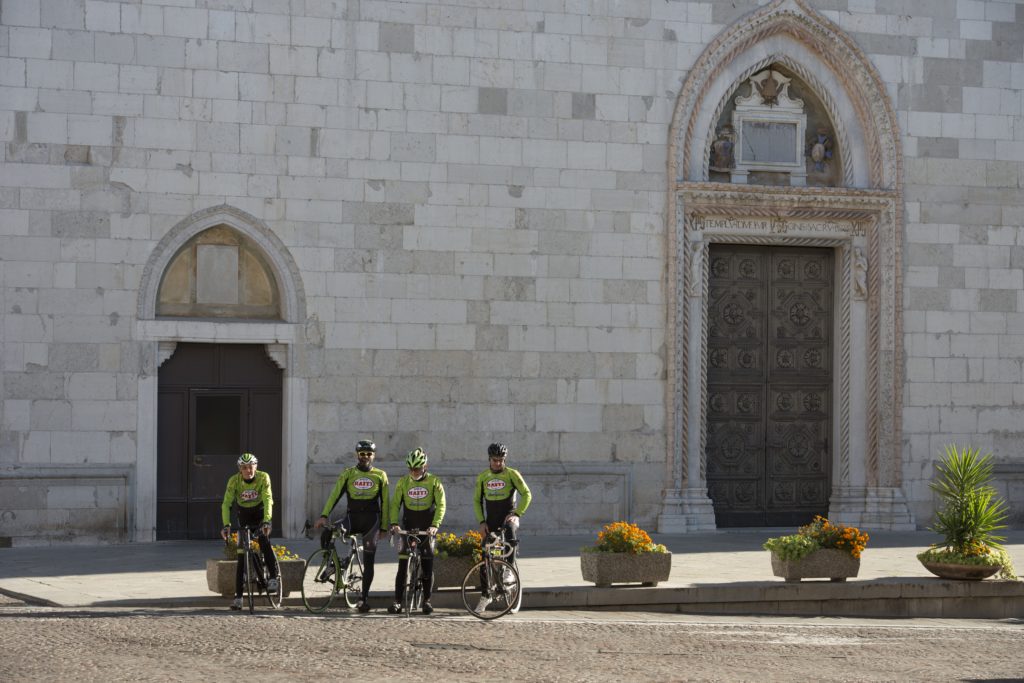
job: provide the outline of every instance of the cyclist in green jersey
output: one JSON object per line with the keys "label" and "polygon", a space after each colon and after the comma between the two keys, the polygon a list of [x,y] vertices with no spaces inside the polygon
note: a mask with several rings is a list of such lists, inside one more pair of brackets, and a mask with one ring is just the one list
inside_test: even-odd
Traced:
{"label": "cyclist in green jersey", "polygon": [[[428,456],[422,449],[417,448],[409,452],[406,462],[409,472],[397,482],[390,506],[389,517],[392,532],[399,530],[398,519],[405,529],[425,529],[431,537],[430,543],[421,544],[423,597],[422,613],[431,614],[433,609],[429,602],[433,579],[433,538],[436,534],[445,514],[446,504],[444,487],[438,477],[427,473]],[[403,544],[400,552],[395,587],[395,601],[387,610],[393,614],[400,613],[408,567],[407,544],[403,536]],[[400,509],[405,509],[400,518]]]}
{"label": "cyclist in green jersey", "polygon": [[[238,473],[229,477],[222,504],[222,523],[221,536],[226,540],[231,530],[231,509],[237,505],[237,517],[239,527],[260,525],[260,532],[256,537],[269,574],[267,589],[272,593],[277,591],[279,578],[279,566],[268,537],[270,533],[273,508],[273,498],[270,476],[265,472],[257,471],[258,460],[252,453],[244,453],[237,459]],[[239,552],[236,573],[235,596],[230,609],[240,610],[242,606],[242,587],[245,555]]]}
{"label": "cyclist in green jersey", "polygon": [[[374,577],[375,554],[378,539],[387,533],[389,500],[388,493],[388,478],[385,472],[372,466],[376,449],[374,442],[367,440],[359,440],[356,445],[357,465],[346,469],[341,473],[323,508],[322,514],[313,526],[320,529],[329,519],[329,514],[344,494],[348,496],[348,504],[346,514],[342,524],[348,531],[363,534],[363,547],[364,569],[362,583],[362,596],[357,608],[362,613],[369,612],[368,594]],[[330,544],[330,531],[321,540],[322,544]]]}
{"label": "cyclist in green jersey", "polygon": [[[474,487],[473,502],[475,514],[480,526],[480,533],[485,539],[490,531],[498,532],[503,527],[506,531],[506,538],[517,553],[519,523],[521,515],[526,511],[532,499],[532,494],[518,470],[505,466],[509,448],[503,443],[491,443],[488,448],[489,468],[478,476]],[[481,605],[477,610],[482,612],[490,602],[490,597],[484,593],[481,598]]]}

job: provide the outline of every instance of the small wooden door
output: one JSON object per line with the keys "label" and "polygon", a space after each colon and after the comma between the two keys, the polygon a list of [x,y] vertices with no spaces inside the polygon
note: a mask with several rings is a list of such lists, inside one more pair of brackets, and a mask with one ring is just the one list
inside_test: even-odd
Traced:
{"label": "small wooden door", "polygon": [[[263,346],[239,345],[179,344],[174,354],[159,370],[157,539],[194,539],[217,538],[221,523],[220,507],[228,478],[237,471],[236,460],[241,452],[252,452],[259,458],[259,469],[270,473],[275,500],[275,511],[281,510],[281,444],[282,440],[281,393],[282,372],[267,357]],[[275,512],[275,534],[279,529],[279,514]]]}
{"label": "small wooden door", "polygon": [[709,254],[707,417],[707,480],[718,526],[790,526],[808,523],[815,514],[827,514],[830,490],[830,450],[832,383],[833,258],[831,249],[712,244]]}

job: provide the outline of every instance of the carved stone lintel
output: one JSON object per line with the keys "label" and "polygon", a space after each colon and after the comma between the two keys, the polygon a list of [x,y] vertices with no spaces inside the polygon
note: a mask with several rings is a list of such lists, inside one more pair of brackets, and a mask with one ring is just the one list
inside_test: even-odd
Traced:
{"label": "carved stone lintel", "polygon": [[858,246],[853,248],[852,257],[852,280],[853,298],[857,300],[866,300],[868,291],[867,278],[868,265],[866,255],[863,248]]}
{"label": "carved stone lintel", "polygon": [[287,345],[283,344],[266,344],[265,349],[267,356],[281,369],[287,369]]}
{"label": "carved stone lintel", "polygon": [[177,342],[173,341],[158,341],[157,366],[158,369],[165,362],[171,358],[176,350]]}

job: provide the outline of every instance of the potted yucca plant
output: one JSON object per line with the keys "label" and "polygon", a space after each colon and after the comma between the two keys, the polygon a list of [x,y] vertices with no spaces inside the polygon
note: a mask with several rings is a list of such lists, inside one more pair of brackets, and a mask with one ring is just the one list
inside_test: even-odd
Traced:
{"label": "potted yucca plant", "polygon": [[614,583],[640,583],[645,586],[655,586],[660,582],[668,579],[671,568],[671,555],[663,545],[654,543],[646,531],[635,525],[622,520],[604,526],[595,545],[581,548],[581,569],[584,580],[593,582],[599,587],[607,587]]}
{"label": "potted yucca plant", "polygon": [[941,535],[943,540],[916,556],[931,573],[942,578],[972,580],[980,580],[996,574],[1005,579],[1017,579],[1012,562],[1000,542],[1006,539],[994,532],[1006,527],[1007,507],[990,483],[992,476],[991,454],[980,455],[980,450],[951,444],[946,446],[943,458],[936,465],[936,477],[929,487],[938,495],[939,503],[931,530]]}

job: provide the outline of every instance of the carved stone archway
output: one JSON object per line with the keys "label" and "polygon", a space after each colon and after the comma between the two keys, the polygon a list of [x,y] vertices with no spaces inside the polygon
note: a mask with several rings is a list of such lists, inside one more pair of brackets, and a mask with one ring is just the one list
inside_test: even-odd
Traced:
{"label": "carved stone archway", "polygon": [[[836,250],[835,388],[830,515],[840,521],[876,528],[914,528],[901,488],[901,307],[902,161],[895,115],[881,79],[867,57],[845,33],[798,0],[776,0],[726,28],[705,50],[689,74],[678,99],[670,133],[668,218],[669,306],[667,416],[668,482],[658,529],[664,533],[715,528],[714,514],[707,493],[705,450],[707,273],[705,266],[708,245],[715,242],[826,247]],[[742,79],[773,63],[782,63],[815,89],[832,118],[844,165],[840,175],[846,188],[774,188],[708,182],[707,162],[717,120],[726,99]]]}
{"label": "carved stone archway", "polygon": [[[305,296],[299,269],[287,248],[271,228],[255,217],[235,207],[221,205],[198,212],[180,221],[156,245],[144,269],[140,284],[135,335],[140,344],[141,368],[138,377],[137,444],[133,513],[131,536],[134,541],[155,541],[157,475],[158,369],[173,353],[177,342],[263,344],[267,354],[284,372],[282,387],[282,482],[284,490],[283,531],[286,536],[298,535],[305,512],[308,428],[308,379],[303,373],[300,352],[306,343],[316,343],[320,337],[315,323],[307,328]],[[218,225],[226,225],[242,234],[260,249],[273,274],[280,295],[281,321],[156,318],[157,296],[164,271],[180,249],[199,233]]]}

